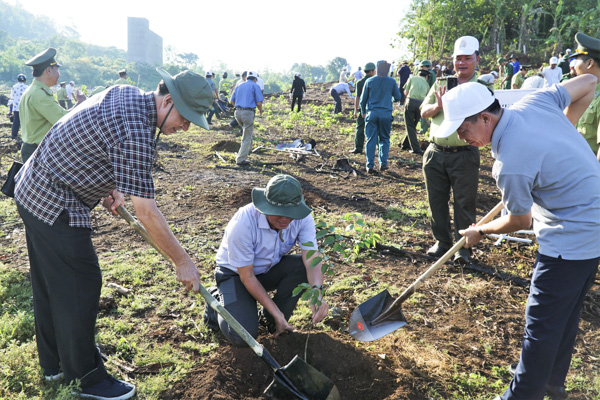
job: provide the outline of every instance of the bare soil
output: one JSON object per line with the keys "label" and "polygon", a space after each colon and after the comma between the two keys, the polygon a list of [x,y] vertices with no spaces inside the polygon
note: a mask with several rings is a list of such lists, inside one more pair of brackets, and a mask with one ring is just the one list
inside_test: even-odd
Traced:
{"label": "bare soil", "polygon": [[[365,299],[359,295],[362,290],[378,291],[378,287],[391,284],[397,296],[434,262],[424,252],[434,243],[426,216],[412,216],[407,213],[403,219],[385,220],[381,223],[397,229],[386,233],[377,249],[363,252],[355,263],[339,263],[329,283],[348,276],[358,276],[355,290],[329,291],[327,297],[330,306],[338,308],[339,314],[324,321],[329,330],[311,326],[308,321],[297,325],[299,332],[274,339],[264,330],[257,339],[283,365],[298,355],[333,380],[345,399],[370,399],[485,398],[501,393],[510,380],[505,368],[519,357],[529,274],[536,257],[536,246],[509,241],[497,245],[489,238],[474,250],[472,266],[448,265],[427,281],[414,302],[407,302],[403,307],[408,323],[404,328],[373,343],[358,343],[346,332],[350,314]],[[319,215],[360,213],[369,218],[384,218],[390,207],[415,209],[427,201],[421,168],[421,158],[400,149],[397,136],[406,133],[401,117],[394,120],[389,170],[375,176],[366,174],[364,155],[347,154],[353,146],[353,135],[339,133],[339,127],[353,127],[350,99],[344,98],[344,112],[331,130],[297,124],[293,129],[285,129],[260,116],[256,122],[267,129],[255,130],[254,146],[274,147],[278,143],[314,139],[320,156],[308,156],[296,161],[286,153],[268,150],[252,153],[250,167],[236,167],[233,153],[238,150],[240,140],[228,126],[228,121],[214,119],[211,131],[194,134],[192,143],[189,135],[162,136],[155,174],[159,207],[171,225],[179,229],[178,235],[200,230],[198,240],[219,242],[226,224],[238,208],[250,202],[251,188],[264,186],[278,172],[295,176],[302,184],[307,204]],[[248,349],[233,347],[220,338],[219,348],[208,356],[195,355],[196,366],[187,377],[161,396],[165,399],[259,399],[273,377],[269,368]],[[576,374],[592,381],[600,373],[600,288],[595,284],[585,304],[574,356],[579,360]],[[108,232],[120,232],[132,245],[146,246],[134,232],[122,232],[123,224],[104,216],[104,210],[95,210],[95,240],[99,255],[121,244]],[[481,158],[481,175],[477,207],[480,218],[501,199],[491,174],[492,158],[485,148]],[[327,85],[310,85],[303,109],[310,116],[310,105],[332,104]],[[153,317],[165,323],[153,333],[153,337],[176,344],[183,340],[178,332],[170,328],[174,321]],[[5,256],[2,261],[10,265],[27,266],[27,252],[23,251]],[[591,395],[585,388],[569,383],[569,399],[589,399]],[[333,169],[336,161],[347,157],[355,173]],[[282,116],[285,105],[276,94],[266,98]],[[203,261],[199,266],[207,277],[214,266]],[[17,232],[0,241],[23,240],[22,233]],[[8,139],[3,138],[5,154],[11,149]],[[491,383],[500,380],[499,388],[491,388]],[[207,279],[205,287],[215,283]]]}

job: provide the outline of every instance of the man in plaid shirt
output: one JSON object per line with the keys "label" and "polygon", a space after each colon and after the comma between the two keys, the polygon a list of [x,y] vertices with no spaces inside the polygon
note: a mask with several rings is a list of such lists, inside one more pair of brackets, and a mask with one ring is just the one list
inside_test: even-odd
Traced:
{"label": "man in plaid shirt", "polygon": [[83,396],[101,399],[125,399],[134,395],[136,387],[108,376],[94,341],[95,326],[102,281],[98,260],[92,244],[90,212],[104,197],[104,205],[116,215],[116,208],[124,203],[124,194],[130,195],[137,217],[160,248],[174,261],[178,280],[189,290],[198,293],[200,277],[195,264],[176,239],[155,203],[152,167],[156,153],[156,128],[166,134],[188,129],[191,122],[208,130],[205,115],[212,103],[211,87],[204,78],[188,70],[172,77],[162,69],[157,69],[163,79],[154,92],[144,92],[133,86],[115,86],[88,100],[75,111],[61,118],[52,128],[16,177],[15,198],[18,210],[25,224],[34,299],[34,310],[39,360],[47,380],[64,378],[67,383],[80,379]]}

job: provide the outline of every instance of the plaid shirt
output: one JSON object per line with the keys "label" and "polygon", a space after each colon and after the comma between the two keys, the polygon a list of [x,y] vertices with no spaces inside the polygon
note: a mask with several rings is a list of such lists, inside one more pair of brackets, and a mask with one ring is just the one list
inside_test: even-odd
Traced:
{"label": "plaid shirt", "polygon": [[68,210],[70,227],[91,228],[90,211],[114,189],[126,194],[147,198],[154,198],[154,186],[151,173],[155,155],[155,134],[157,123],[157,112],[153,93],[146,93],[132,86],[116,86],[89,99],[75,110],[59,120],[48,133],[35,152],[16,177],[15,200],[43,222],[52,225],[63,210]]}

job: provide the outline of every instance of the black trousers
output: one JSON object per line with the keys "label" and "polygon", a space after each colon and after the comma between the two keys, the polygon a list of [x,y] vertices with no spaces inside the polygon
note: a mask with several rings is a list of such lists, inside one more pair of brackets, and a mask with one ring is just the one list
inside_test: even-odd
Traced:
{"label": "black trousers", "polygon": [[293,94],[291,106],[291,110],[293,111],[296,102],[297,100],[297,112],[299,112],[301,111],[301,107],[303,95],[302,93],[298,94]]}
{"label": "black trousers", "polygon": [[409,99],[408,103],[405,107],[404,115],[407,134],[401,141],[401,148],[410,148],[413,152],[421,154],[422,150],[418,141],[416,126],[419,121],[420,117],[420,106],[423,100]]}
{"label": "black trousers", "polygon": [[67,384],[79,378],[83,387],[91,386],[103,380],[107,375],[103,362],[95,345],[95,328],[102,282],[101,272],[91,238],[91,230],[87,228],[74,228],[69,226],[68,212],[64,209],[52,227],[41,221],[17,203],[17,209],[25,225],[33,295],[36,338],[40,364],[43,369],[62,368]]}
{"label": "black trousers", "polygon": [[341,98],[337,91],[332,89],[330,92],[331,96],[335,101],[336,103],[334,111],[334,114],[340,113],[342,110],[342,103]]}
{"label": "black trousers", "polygon": [[20,127],[20,122],[19,111],[13,111],[13,122],[12,126],[11,137],[12,139],[16,139],[18,138],[18,134]]}

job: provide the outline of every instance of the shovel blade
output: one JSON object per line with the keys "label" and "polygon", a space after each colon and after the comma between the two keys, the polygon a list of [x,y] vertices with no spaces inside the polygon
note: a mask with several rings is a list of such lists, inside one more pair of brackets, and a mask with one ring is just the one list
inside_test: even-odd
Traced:
{"label": "shovel blade", "polygon": [[306,399],[315,400],[340,400],[341,398],[338,390],[334,383],[326,376],[296,355],[290,363],[283,367],[275,373],[274,379],[264,392],[267,397],[278,400],[298,399],[290,390],[286,380],[290,381],[296,389],[304,395]]}
{"label": "shovel blade", "polygon": [[378,324],[372,324],[373,320],[387,310],[394,301],[388,291],[384,291],[364,302],[355,309],[350,318],[349,332],[352,337],[357,340],[366,342],[376,340],[391,333],[407,324],[407,322],[400,308],[394,313]]}

